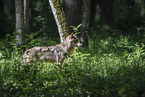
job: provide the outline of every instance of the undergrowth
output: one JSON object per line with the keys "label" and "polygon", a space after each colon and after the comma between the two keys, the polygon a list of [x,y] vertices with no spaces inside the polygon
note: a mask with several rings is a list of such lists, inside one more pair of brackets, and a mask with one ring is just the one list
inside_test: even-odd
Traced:
{"label": "undergrowth", "polygon": [[[0,47],[1,45],[0,56],[0,97],[14,96],[16,97],[18,96],[45,97],[51,96],[56,97],[65,97],[78,96],[85,97],[83,96],[92,97],[140,97],[145,95],[145,59],[144,61],[145,55],[144,44],[142,43],[133,42],[131,38],[133,36],[126,36],[120,35],[119,37],[109,36],[104,37],[104,36],[97,35],[89,39],[89,45],[87,49],[81,48],[76,48],[73,54],[68,57],[59,69],[57,68],[57,64],[47,63],[46,62],[42,63],[37,63],[39,64],[25,66],[21,65],[22,57],[23,52],[18,48],[16,46],[15,42],[11,37],[10,39],[14,41],[9,41],[9,36],[6,37],[6,40],[1,42]],[[39,39],[32,39],[30,43],[28,48],[32,46],[37,46],[41,44],[37,44]]]}

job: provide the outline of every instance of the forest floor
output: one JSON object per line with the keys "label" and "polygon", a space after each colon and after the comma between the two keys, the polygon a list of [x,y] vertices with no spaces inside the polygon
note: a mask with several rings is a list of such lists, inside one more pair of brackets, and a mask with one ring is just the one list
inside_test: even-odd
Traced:
{"label": "forest floor", "polygon": [[[78,48],[76,47],[73,54],[68,57],[59,69],[57,68],[57,64],[47,63],[43,63],[43,62],[33,65],[22,66],[21,63],[23,54],[20,49],[16,47],[16,43],[11,36],[7,35],[5,39],[1,41],[0,46],[1,47],[0,52],[0,96],[2,97],[13,96],[18,97],[16,96],[28,97],[26,96],[37,97],[43,97],[50,96],[55,97],[59,96],[64,97],[69,97],[78,96],[85,97],[83,96],[92,97],[137,97],[145,95],[145,54],[144,39],[143,35],[129,35],[115,34],[107,35],[100,33],[102,34],[93,34],[89,38],[89,44],[87,49],[82,47]],[[42,44],[37,41],[39,39],[33,39],[27,47],[31,47]],[[55,42],[51,42],[51,44],[55,44]]]}

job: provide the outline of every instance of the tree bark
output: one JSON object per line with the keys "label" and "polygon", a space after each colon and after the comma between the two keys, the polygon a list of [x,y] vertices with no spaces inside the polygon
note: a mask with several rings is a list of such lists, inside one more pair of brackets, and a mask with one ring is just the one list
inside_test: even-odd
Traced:
{"label": "tree bark", "polygon": [[128,12],[128,24],[131,25],[132,25],[132,22],[135,15],[134,16],[134,12],[135,8],[134,10],[135,1],[133,0],[127,0]]}
{"label": "tree bark", "polygon": [[23,5],[23,1],[21,0],[15,0],[15,5],[16,19],[16,34],[17,46],[22,46],[24,42],[24,36],[23,38],[24,34],[23,36],[24,32],[24,14]]}
{"label": "tree bark", "polygon": [[[85,46],[86,45],[88,44],[88,38],[89,22],[90,6],[90,0],[64,0],[64,4],[63,5],[65,14],[66,14],[68,21],[69,25],[76,26],[80,24],[82,24],[81,31],[81,42],[83,42]],[[72,29],[71,30],[72,32]]]}
{"label": "tree bark", "polygon": [[83,44],[87,46],[88,44],[88,38],[89,24],[89,19],[90,15],[89,17],[90,11],[90,0],[83,0],[82,10],[83,8],[82,15],[82,20],[81,25],[82,23],[81,32],[81,42],[85,43]]}
{"label": "tree bark", "polygon": [[66,19],[63,11],[61,6],[60,5],[59,0],[49,0],[50,5],[55,19],[58,29],[60,37],[61,44],[70,33],[69,27]]}
{"label": "tree bark", "polygon": [[97,7],[96,0],[90,0],[90,25],[93,26],[94,24],[94,22],[96,14],[97,10],[96,12]]}
{"label": "tree bark", "polygon": [[99,0],[97,1],[101,11],[101,18],[102,28],[104,29],[108,29],[110,27],[114,26],[114,8],[113,4],[114,0]]}
{"label": "tree bark", "polygon": [[[75,27],[81,23],[81,19],[82,7],[82,0],[64,0],[63,6],[64,10],[65,13],[68,20],[69,25],[71,26],[75,26]],[[72,29],[71,30],[72,32]]]}
{"label": "tree bark", "polygon": [[30,4],[30,0],[24,0],[24,28],[25,34],[29,34],[30,30],[30,21],[31,13]]}
{"label": "tree bark", "polygon": [[[49,7],[48,0],[43,0],[43,4],[42,7],[43,5],[42,13],[42,15],[43,13],[42,18],[45,18],[42,23],[43,27],[43,34],[45,37],[47,33],[51,33],[48,31],[48,29],[49,25],[48,25],[50,21],[48,17],[49,17],[50,14],[48,14],[49,10],[48,5]],[[48,34],[48,35],[49,35],[50,34]]]}

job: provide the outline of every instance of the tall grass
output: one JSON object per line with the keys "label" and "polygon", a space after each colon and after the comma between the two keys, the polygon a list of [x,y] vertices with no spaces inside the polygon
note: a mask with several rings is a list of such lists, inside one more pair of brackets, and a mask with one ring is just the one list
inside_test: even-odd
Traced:
{"label": "tall grass", "polygon": [[[54,96],[65,97],[78,96],[85,97],[83,96],[94,97],[131,97],[144,96],[145,88],[145,57],[144,44],[135,43],[131,41],[131,36],[124,36],[122,35],[118,37],[110,36],[105,37],[100,35],[93,37],[89,38],[89,47],[85,49],[83,48],[76,48],[73,54],[67,58],[60,69],[57,68],[57,64],[47,63],[46,62],[42,63],[37,63],[39,64],[25,66],[21,65],[22,55],[19,49],[15,46],[15,42],[11,42],[7,40],[7,45],[10,44],[9,47],[5,45],[6,41],[0,43],[0,45],[2,48],[0,52],[0,96],[23,96],[46,97],[50,96],[56,97]],[[13,47],[12,51],[10,47]]]}

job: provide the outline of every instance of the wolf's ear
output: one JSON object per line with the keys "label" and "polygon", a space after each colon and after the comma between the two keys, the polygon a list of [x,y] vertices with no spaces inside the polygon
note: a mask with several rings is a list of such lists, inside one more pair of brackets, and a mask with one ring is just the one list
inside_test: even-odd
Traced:
{"label": "wolf's ear", "polygon": [[70,40],[72,37],[73,33],[70,33],[72,34],[67,36],[66,40]]}
{"label": "wolf's ear", "polygon": [[69,36],[67,36],[66,40],[70,40],[71,38],[70,34]]}
{"label": "wolf's ear", "polygon": [[75,34],[72,35],[75,36],[79,33],[75,33]]}

